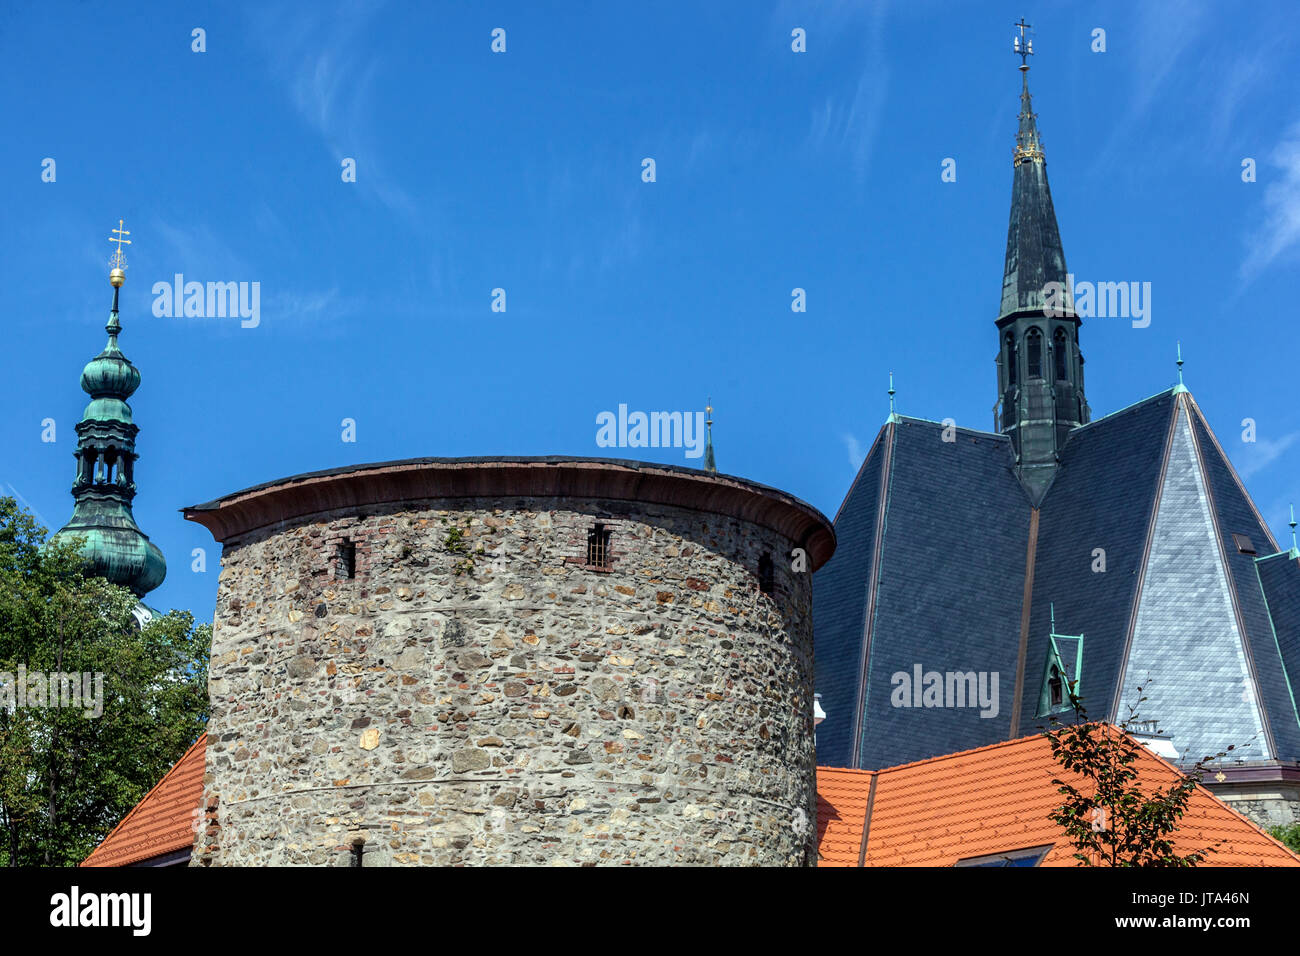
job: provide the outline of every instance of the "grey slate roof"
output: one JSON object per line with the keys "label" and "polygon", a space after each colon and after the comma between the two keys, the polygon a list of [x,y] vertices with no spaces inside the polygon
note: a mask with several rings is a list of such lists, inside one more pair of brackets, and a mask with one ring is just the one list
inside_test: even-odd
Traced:
{"label": "grey slate roof", "polygon": [[[1270,620],[1270,627],[1281,662],[1285,697],[1281,704],[1274,700],[1265,683],[1265,702],[1268,713],[1273,717],[1271,725],[1280,753],[1296,753],[1292,743],[1300,726],[1300,715],[1295,706],[1296,681],[1300,676],[1300,559],[1291,551],[1258,558],[1254,564]],[[1267,654],[1257,656],[1267,658]]]}
{"label": "grey slate roof", "polygon": [[815,686],[827,718],[816,730],[818,763],[825,766],[850,766],[853,728],[862,653],[867,584],[871,573],[882,492],[881,481],[889,428],[883,428],[861,466],[835,520],[846,536],[831,559],[814,577]]}
{"label": "grey slate roof", "polygon": [[[1063,453],[1061,466],[1041,508],[1026,660],[1036,667],[1046,658],[1051,607],[1054,603],[1059,632],[1084,635],[1082,696],[1090,717],[1104,717],[1110,710],[1123,655],[1173,404],[1172,396],[1165,392],[1072,431]],[[1027,678],[1023,687],[1021,733],[1032,731],[1039,688]],[[1104,550],[1105,572],[1093,572],[1095,549]]]}
{"label": "grey slate roof", "polygon": [[[1237,552],[1230,534],[1247,532],[1261,549],[1274,545],[1189,394],[1173,389],[1071,431],[1057,474],[1039,510],[1025,653],[1019,651],[1032,508],[1014,473],[1009,441],[1003,436],[958,429],[956,443],[942,443],[940,424],[905,418],[884,427],[835,521],[839,547],[835,557],[814,577],[817,686],[828,716],[817,732],[822,765],[882,767],[986,744],[1034,730],[1050,629],[1048,605],[1055,604],[1057,632],[1084,635],[1082,685],[1090,718],[1127,717],[1119,688],[1125,672],[1152,671],[1152,688],[1162,688],[1157,717],[1182,751],[1245,741],[1259,724],[1257,699],[1269,726],[1245,757],[1300,760],[1300,725],[1291,694],[1300,666],[1300,565],[1293,561],[1261,561]],[[920,664],[924,671],[999,672],[1000,704],[997,718],[980,718],[976,707],[894,707],[892,676]],[[1235,668],[1238,680],[1235,699],[1206,682]],[[1011,727],[1012,693],[1021,666],[1020,725]],[[1161,481],[1166,487],[1164,518],[1156,520]],[[1095,570],[1098,548],[1105,551],[1105,571]],[[861,737],[855,754],[852,734],[860,722]]]}
{"label": "grey slate roof", "polygon": [[[884,483],[884,495],[866,493],[862,474],[837,518],[838,553],[814,579],[817,685],[829,718],[818,729],[818,760],[824,765],[850,765],[852,741],[843,740],[846,727],[830,727],[836,716],[826,704],[840,708],[853,697],[862,700],[863,731],[857,765],[873,767],[905,762],[1002,739],[1009,725],[1029,514],[1028,500],[1014,472],[1010,441],[1004,436],[956,428],[946,443],[942,424],[904,417],[883,428],[871,455],[889,453],[888,472],[881,466],[875,484]],[[911,674],[918,663],[924,671],[999,674],[999,708],[996,717],[980,718],[978,708],[893,707],[891,701],[894,673]],[[859,528],[878,524],[862,512],[872,507],[883,531],[871,619],[866,619],[875,549],[858,545]],[[866,654],[865,681],[859,679],[863,650]],[[852,725],[855,710],[837,718]],[[851,661],[860,670],[844,674]]]}
{"label": "grey slate roof", "polygon": [[[1288,759],[1300,758],[1300,730],[1288,686],[1289,680],[1273,634],[1273,627],[1255,568],[1255,555],[1239,553],[1233,541],[1232,533],[1244,533],[1250,537],[1260,555],[1277,551],[1277,546],[1227,461],[1195,402],[1191,401],[1193,430],[1201,453],[1241,616],[1245,624],[1251,661],[1264,707],[1267,733],[1274,753]],[[1247,753],[1248,758],[1258,758],[1254,748]],[[1292,670],[1290,681],[1300,676],[1300,672]],[[1284,625],[1300,623],[1284,620]]]}
{"label": "grey slate roof", "polygon": [[1247,745],[1246,756],[1265,760],[1273,755],[1264,736],[1258,696],[1250,676],[1241,627],[1234,609],[1234,601],[1188,417],[1189,408],[1181,402],[1174,427],[1149,554],[1139,596],[1137,618],[1118,703],[1121,718],[1135,706],[1140,717],[1158,720],[1181,756],[1194,760]]}

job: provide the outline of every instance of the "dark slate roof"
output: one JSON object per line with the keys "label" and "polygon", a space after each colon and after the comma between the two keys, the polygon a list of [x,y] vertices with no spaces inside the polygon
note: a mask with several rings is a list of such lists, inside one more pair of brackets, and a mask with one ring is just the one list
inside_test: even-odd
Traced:
{"label": "dark slate roof", "polygon": [[[1018,727],[1011,726],[1031,517],[1028,499],[1014,474],[1010,443],[1004,436],[958,429],[956,443],[942,442],[943,425],[904,417],[884,427],[836,519],[839,553],[814,579],[817,686],[828,716],[818,731],[820,762],[874,769],[995,742],[1047,724],[1037,713],[1054,603],[1057,632],[1083,636],[1081,691],[1090,719],[1126,720],[1130,701],[1119,700],[1142,572],[1166,466],[1203,475],[1227,562],[1231,596],[1243,625],[1259,697],[1271,730],[1270,757],[1284,761],[1300,760],[1300,719],[1292,697],[1300,672],[1300,562],[1238,553],[1231,533],[1247,533],[1260,550],[1276,546],[1186,390],[1169,390],[1070,432],[1056,476],[1039,511]],[[931,672],[999,672],[1000,700],[997,718],[980,718],[977,708],[897,708],[891,701],[893,673]],[[1222,639],[1221,632],[1208,633],[1190,603],[1186,623],[1158,634],[1165,659],[1196,668],[1199,638]],[[1186,407],[1196,448],[1168,466],[1170,435],[1179,403]],[[1158,715],[1165,730],[1197,738],[1195,707]],[[864,726],[856,756],[852,737],[858,705]],[[1105,571],[1093,571],[1095,549],[1105,550]],[[1221,559],[1211,537],[1204,539],[1215,563]]]}
{"label": "dark slate roof", "polygon": [[875,544],[875,533],[881,496],[881,477],[889,432],[889,426],[883,427],[864,461],[836,517],[837,534],[844,536],[833,557],[814,577],[815,687],[828,718],[817,728],[817,753],[820,764],[846,766],[851,763],[853,717],[860,671],[866,591]]}
{"label": "dark slate roof", "polygon": [[1300,723],[1294,703],[1294,695],[1300,675],[1300,561],[1290,552],[1283,552],[1256,560],[1255,567],[1262,592],[1266,598],[1272,633],[1281,658],[1287,693],[1288,708],[1271,712],[1273,729],[1281,750],[1281,759],[1300,759],[1300,754],[1288,751],[1286,745],[1289,735]]}
{"label": "dark slate roof", "polygon": [[[858,766],[879,767],[941,754],[1002,738],[1007,733],[1016,660],[1018,624],[1030,508],[1015,473],[1010,443],[1006,436],[955,428],[953,442],[943,442],[944,425],[904,417],[885,428],[837,519],[837,538],[848,543],[815,579],[818,684],[828,716],[818,732],[819,761],[825,763],[848,756],[853,713],[830,711],[826,686],[838,700],[848,700],[844,669],[859,666],[874,542],[856,541],[875,526],[881,500],[868,486],[884,481],[883,530],[875,607],[869,629],[863,743]],[[916,663],[926,671],[999,673],[999,709],[996,717],[980,718],[978,708],[912,708],[891,706],[892,674],[902,671],[910,676]],[[874,456],[883,457],[884,445],[890,453],[887,473],[877,467]]]}
{"label": "dark slate roof", "polygon": [[[1111,719],[1111,704],[1123,665],[1126,640],[1174,406],[1173,393],[1165,392],[1072,431],[1062,452],[1060,468],[1040,510],[1020,734],[1034,729],[1039,690],[1038,670],[1047,653],[1051,607],[1054,603],[1058,631],[1084,635],[1081,693],[1091,718]],[[1092,571],[1096,547],[1105,550],[1106,572]]]}
{"label": "dark slate roof", "polygon": [[1274,759],[1300,760],[1300,731],[1269,614],[1269,609],[1255,571],[1255,556],[1238,552],[1232,536],[1234,532],[1248,535],[1259,553],[1277,551],[1276,543],[1262,522],[1194,402],[1189,402],[1193,409],[1193,428],[1206,473],[1241,618],[1245,625],[1249,650],[1265,712],[1266,727],[1271,734]]}

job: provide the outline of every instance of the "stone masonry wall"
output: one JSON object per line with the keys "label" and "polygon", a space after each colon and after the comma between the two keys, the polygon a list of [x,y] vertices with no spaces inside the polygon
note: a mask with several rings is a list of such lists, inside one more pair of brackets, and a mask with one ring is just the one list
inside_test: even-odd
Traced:
{"label": "stone masonry wall", "polygon": [[[790,542],[761,526],[684,509],[601,501],[514,499],[415,502],[362,515],[334,512],[226,543],[213,636],[203,825],[192,856],[193,865],[700,864],[814,865],[816,818],[813,740],[811,573],[791,571]],[[585,568],[587,532],[599,520],[612,530],[610,570]],[[760,594],[756,568],[764,552],[774,559],[775,595]],[[338,545],[356,545],[356,577],[338,579]]]}

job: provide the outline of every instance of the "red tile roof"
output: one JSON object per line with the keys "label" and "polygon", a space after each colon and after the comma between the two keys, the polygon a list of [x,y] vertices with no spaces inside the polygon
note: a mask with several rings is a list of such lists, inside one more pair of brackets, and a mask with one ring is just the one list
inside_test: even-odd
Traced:
{"label": "red tile roof", "polygon": [[[858,770],[818,767],[819,866],[859,866],[864,825],[867,832],[866,866],[950,866],[960,860],[1051,844],[1042,866],[1074,866],[1073,849],[1061,828],[1046,815],[1062,802],[1052,778],[1069,779],[1052,755],[1048,740],[1037,735],[869,773]],[[1173,841],[1182,854],[1225,842],[1201,864],[1209,866],[1300,866],[1300,858],[1205,789],[1198,787],[1192,794]],[[1143,747],[1138,762],[1140,784],[1165,788],[1180,771]],[[873,776],[876,783],[868,821],[867,807]]]}
{"label": "red tile roof", "polygon": [[206,737],[203,733],[173,767],[80,865],[88,867],[126,866],[191,847],[194,839],[194,820],[202,799]]}

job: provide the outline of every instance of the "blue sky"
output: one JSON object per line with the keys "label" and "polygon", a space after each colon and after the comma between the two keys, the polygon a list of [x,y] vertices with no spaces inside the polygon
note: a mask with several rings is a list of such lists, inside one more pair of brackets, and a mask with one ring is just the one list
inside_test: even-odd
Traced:
{"label": "blue sky", "polygon": [[[123,217],[134,241],[122,304],[122,348],[140,369],[136,519],[169,558],[169,577],[149,603],[213,614],[219,549],[177,510],[265,480],[344,464],[419,456],[522,454],[610,455],[695,465],[680,449],[599,449],[595,417],[602,410],[700,410],[712,395],[719,470],[784,488],[833,516],[886,413],[891,369],[902,413],[989,429],[1019,84],[1010,25],[1023,14],[1036,32],[1031,84],[1068,265],[1080,280],[1152,282],[1152,324],[1139,330],[1123,319],[1086,320],[1081,335],[1094,417],[1173,385],[1175,341],[1182,340],[1188,383],[1279,539],[1286,535],[1286,503],[1300,496],[1300,408],[1292,399],[1300,253],[1300,108],[1293,3],[1204,3],[744,3],[43,4],[10,8],[0,26],[0,52],[13,80],[1,168],[6,186],[6,411],[0,418],[0,493],[16,493],[55,529],[69,518],[81,366],[102,348],[111,291],[106,280],[109,230]],[[152,284],[180,272],[189,280],[260,282],[260,325],[242,329],[238,319],[154,317]],[[191,549],[207,548],[207,573],[191,572]],[[793,288],[806,289],[807,313],[790,311]],[[43,418],[57,421],[57,442],[41,442]],[[790,50],[795,27],[807,31],[807,53]],[[1257,442],[1241,442],[1245,417],[1257,420]],[[957,182],[941,181],[943,159],[956,159]],[[191,51],[193,28],[206,30],[206,53]],[[506,312],[491,311],[493,288],[506,289]],[[356,420],[356,443],[342,442],[342,419]],[[496,27],[506,29],[506,53],[489,49]],[[657,182],[642,182],[643,158],[655,159]],[[343,159],[356,160],[357,182],[342,182]],[[1257,161],[1257,182],[1240,178],[1245,157]],[[1106,30],[1106,52],[1091,51],[1096,27]],[[42,182],[43,159],[55,159],[56,181]]]}

